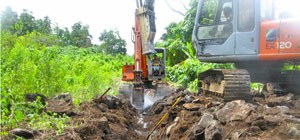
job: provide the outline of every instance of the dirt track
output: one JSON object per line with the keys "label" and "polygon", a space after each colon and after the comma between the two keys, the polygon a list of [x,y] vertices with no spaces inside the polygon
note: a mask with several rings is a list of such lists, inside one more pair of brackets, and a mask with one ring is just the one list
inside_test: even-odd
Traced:
{"label": "dirt track", "polygon": [[[155,102],[153,106],[143,111],[139,111],[132,107],[129,101],[124,99],[124,95],[120,98],[108,96],[101,98],[96,98],[89,102],[85,102],[81,103],[79,108],[75,109],[72,105],[72,100],[63,98],[48,101],[49,105],[48,109],[56,112],[65,113],[72,117],[69,127],[63,131],[61,135],[57,136],[55,132],[40,132],[35,134],[34,138],[39,139],[49,139],[47,138],[59,139],[118,139],[122,140],[127,139],[145,139],[150,131],[164,114],[170,110],[169,114],[163,122],[158,127],[151,136],[150,139],[244,139],[296,139],[300,139],[300,99],[295,97],[292,93],[284,96],[255,97],[252,102],[248,103],[244,101],[240,100],[225,103],[213,100],[212,98],[202,96],[198,96],[183,90],[176,90],[171,93],[162,99]],[[173,103],[179,96],[183,97],[174,109],[169,109]]]}

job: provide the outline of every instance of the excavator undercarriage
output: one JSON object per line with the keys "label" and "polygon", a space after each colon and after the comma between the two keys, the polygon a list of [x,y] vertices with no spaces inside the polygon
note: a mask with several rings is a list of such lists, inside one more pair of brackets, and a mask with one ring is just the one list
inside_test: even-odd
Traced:
{"label": "excavator undercarriage", "polygon": [[[250,101],[252,96],[250,89],[251,77],[249,73],[246,69],[237,69],[233,70],[229,69],[215,69],[213,70],[208,70],[204,72],[199,74],[198,81],[198,89],[199,87],[198,93],[213,97],[223,101],[230,101],[240,99],[238,100],[243,100]],[[279,95],[286,94],[290,92],[299,95],[300,93],[300,71],[294,70],[290,70],[286,71],[283,71],[277,74],[277,76],[271,75],[277,80],[273,81],[269,81],[268,83],[264,83],[263,92],[269,94],[275,94]]]}
{"label": "excavator undercarriage", "polygon": [[234,70],[224,69],[220,70],[216,69],[217,70],[208,70],[200,74],[198,78],[198,82],[199,92],[200,94],[204,93],[204,94],[209,96],[213,96],[222,100],[227,101],[238,99],[249,100],[251,99],[250,92],[250,76],[247,70],[240,69]]}

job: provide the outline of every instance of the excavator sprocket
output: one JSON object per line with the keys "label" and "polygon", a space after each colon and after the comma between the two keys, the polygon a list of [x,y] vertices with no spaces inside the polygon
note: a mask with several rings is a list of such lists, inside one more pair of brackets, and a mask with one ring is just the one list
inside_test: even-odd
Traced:
{"label": "excavator sprocket", "polygon": [[204,93],[206,95],[215,97],[220,99],[224,101],[230,101],[238,99],[242,100],[246,100],[246,101],[251,99],[250,90],[250,76],[247,70],[241,69],[230,70],[228,69],[217,69],[215,70],[208,70],[204,72],[199,74],[198,80],[198,84],[199,92],[200,94]]}

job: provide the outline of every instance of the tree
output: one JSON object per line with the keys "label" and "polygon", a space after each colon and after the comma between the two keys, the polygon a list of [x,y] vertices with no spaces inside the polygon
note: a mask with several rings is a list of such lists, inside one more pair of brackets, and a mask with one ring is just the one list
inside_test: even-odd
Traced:
{"label": "tree", "polygon": [[35,18],[32,14],[32,12],[27,11],[29,10],[24,9],[19,18],[19,20],[15,27],[16,30],[18,35],[24,35],[28,32],[31,32],[35,30],[36,29],[36,25]]}
{"label": "tree", "polygon": [[69,30],[67,29],[69,28],[66,28],[62,29],[57,26],[54,28],[54,34],[55,34],[59,37],[61,45],[64,46],[72,45],[71,44],[71,39],[72,41],[71,37],[71,34]]}
{"label": "tree", "polygon": [[178,23],[172,23],[168,25],[169,26],[165,28],[167,32],[163,34],[161,38],[161,41],[156,44],[159,48],[160,47],[166,48],[167,58],[167,65],[172,66],[181,62],[185,60],[189,57],[191,57],[185,52],[196,52],[193,50],[189,50],[194,48],[188,47],[192,42],[192,37],[194,22],[196,14],[197,8],[197,0],[191,0],[190,5],[191,8],[185,13],[184,20],[183,20]]}
{"label": "tree", "polygon": [[36,26],[37,30],[36,28],[37,32],[39,32],[44,34],[48,34],[51,33],[52,29],[51,28],[51,21],[47,15],[46,17],[43,18],[45,19],[40,19],[36,20]]}
{"label": "tree", "polygon": [[14,26],[18,21],[18,15],[17,13],[13,11],[11,7],[6,7],[5,11],[2,11],[1,18],[1,26],[2,30],[9,30],[14,32]]}
{"label": "tree", "polygon": [[80,47],[89,47],[93,44],[91,44],[91,39],[92,37],[89,32],[89,26],[87,25],[83,26],[81,22],[77,22],[79,23],[75,23],[72,27],[72,30],[70,34],[71,38],[71,45],[77,46]]}
{"label": "tree", "polygon": [[127,50],[126,47],[126,41],[120,37],[119,33],[118,31],[108,30],[110,31],[104,30],[101,34],[99,38],[99,39],[101,43],[100,47],[102,48],[105,53],[112,54],[121,54],[125,55]]}
{"label": "tree", "polygon": [[50,34],[52,30],[51,27],[51,21],[48,16],[44,17],[44,19],[41,19],[35,20],[35,18],[30,11],[24,9],[19,18],[18,19],[18,14],[15,12],[9,7],[8,6],[4,12],[2,12],[1,19],[1,24],[2,30],[7,30],[13,33],[17,33],[18,36],[27,34],[27,32],[32,33],[30,32],[36,31],[43,34]]}

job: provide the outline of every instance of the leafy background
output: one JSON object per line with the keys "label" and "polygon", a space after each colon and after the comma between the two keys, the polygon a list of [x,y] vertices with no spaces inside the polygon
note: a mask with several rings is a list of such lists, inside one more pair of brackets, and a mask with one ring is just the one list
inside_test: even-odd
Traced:
{"label": "leafy background", "polygon": [[[31,12],[25,10],[19,15],[8,7],[1,15],[1,105],[1,135],[6,135],[9,130],[15,128],[24,126],[39,130],[48,129],[55,129],[59,135],[66,126],[66,122],[71,118],[67,116],[50,115],[39,111],[46,106],[38,100],[32,103],[28,103],[24,101],[24,95],[28,93],[39,93],[44,95],[49,98],[62,93],[71,93],[75,105],[88,100],[102,93],[109,87],[113,87],[110,94],[118,94],[118,86],[121,82],[121,68],[124,64],[133,62],[132,56],[126,56],[126,42],[119,35],[118,30],[104,30],[100,35],[99,39],[101,43],[100,45],[90,43],[92,37],[89,33],[89,27],[80,22],[74,24],[71,29],[56,27],[52,27],[52,22],[47,16],[43,19],[35,19]],[[166,29],[159,42],[155,43],[156,47],[166,48],[167,52],[167,81],[196,92],[197,88],[197,76],[199,73],[212,68],[219,68],[234,69],[234,64],[222,64],[206,63],[200,62],[195,56],[195,51],[192,45],[192,34],[196,12],[197,0],[191,0],[190,8],[186,13],[183,20],[177,23],[171,23]],[[287,64],[283,69],[296,69],[300,70],[300,66],[294,66]],[[259,88],[262,84],[251,84],[252,88]]]}

